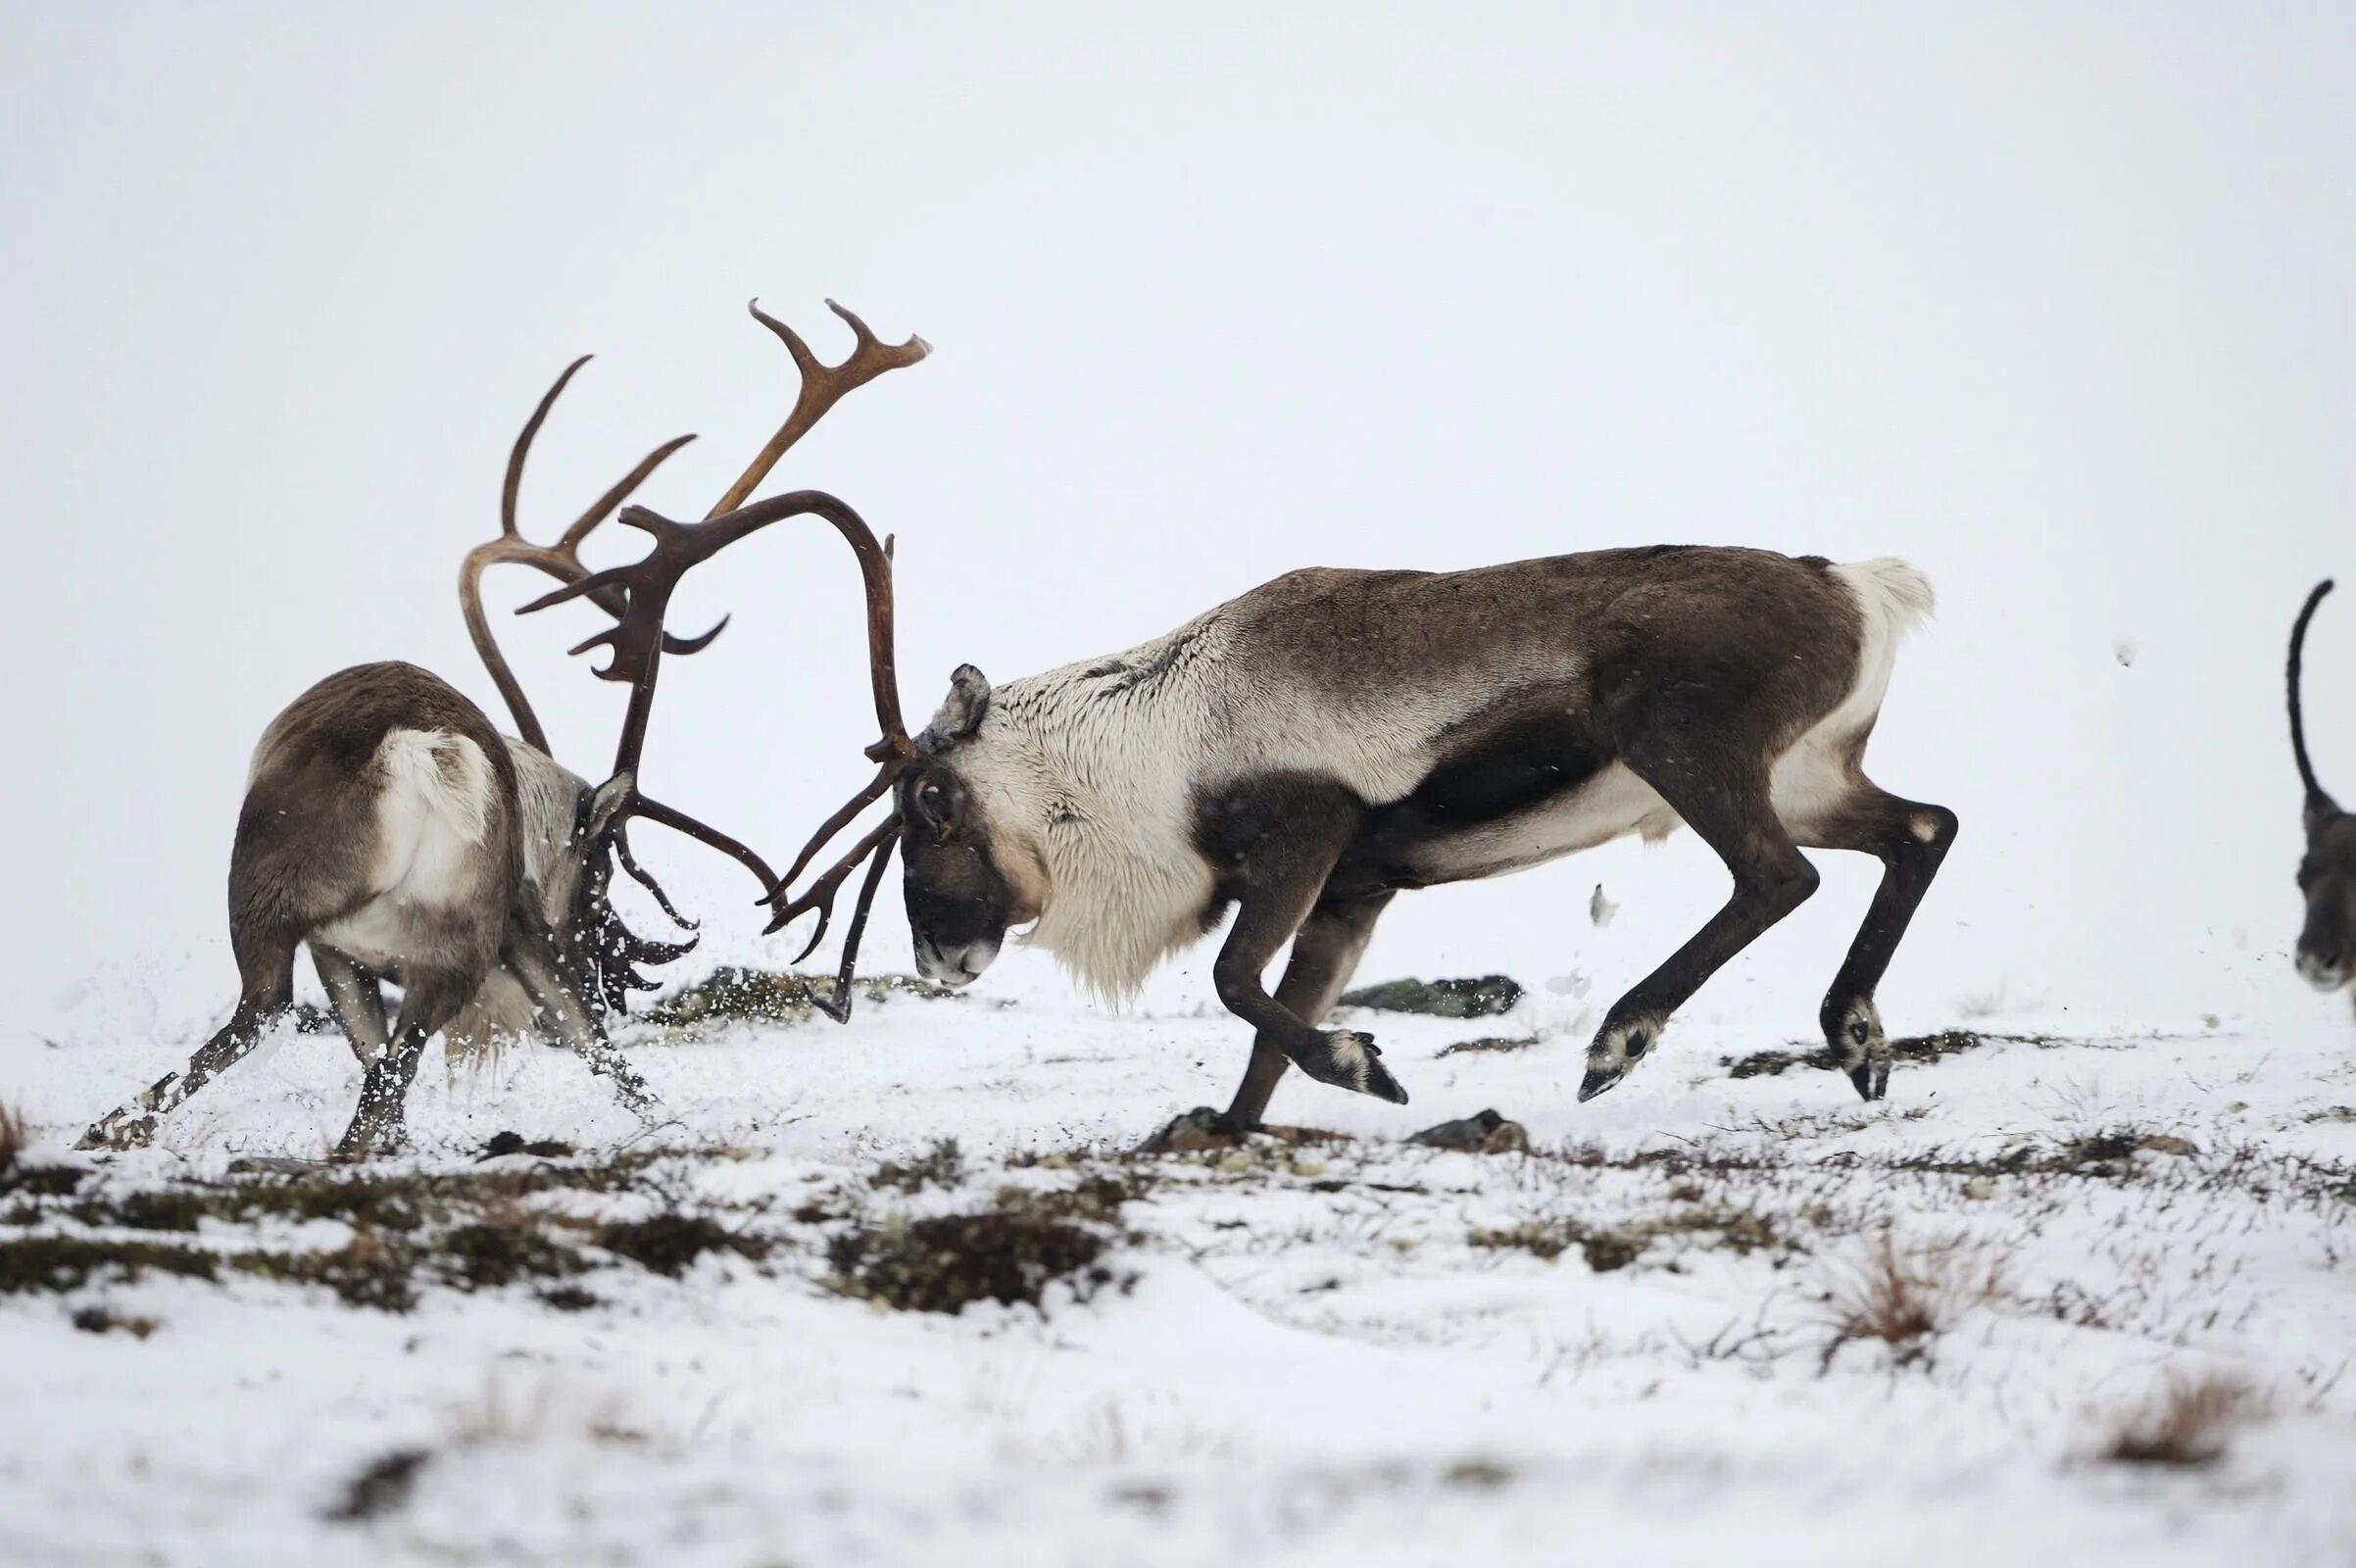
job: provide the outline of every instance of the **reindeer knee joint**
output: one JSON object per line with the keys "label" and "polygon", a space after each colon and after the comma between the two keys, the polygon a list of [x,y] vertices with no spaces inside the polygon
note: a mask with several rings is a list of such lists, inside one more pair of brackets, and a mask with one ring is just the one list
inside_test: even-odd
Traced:
{"label": "reindeer knee joint", "polygon": [[1907,815],[1906,830],[1912,841],[1935,851],[1943,852],[1953,841],[1959,830],[1959,819],[1953,811],[1943,807],[1925,806],[1914,808]]}
{"label": "reindeer knee joint", "polygon": [[1756,892],[1767,904],[1783,913],[1795,908],[1817,891],[1822,878],[1813,863],[1800,857],[1794,857],[1791,864],[1778,867],[1762,875],[1755,885]]}

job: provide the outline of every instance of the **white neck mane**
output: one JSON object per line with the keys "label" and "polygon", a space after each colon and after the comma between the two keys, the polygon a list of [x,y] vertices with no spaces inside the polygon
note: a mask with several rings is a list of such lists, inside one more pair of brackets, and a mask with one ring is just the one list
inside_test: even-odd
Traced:
{"label": "white neck mane", "polygon": [[996,832],[1009,835],[1043,862],[1049,883],[1042,915],[1023,941],[1053,954],[1090,992],[1110,1003],[1128,1002],[1158,961],[1202,936],[1198,921],[1212,893],[1212,879],[1193,841],[1194,784],[1189,764],[1215,753],[1221,726],[1215,695],[1226,644],[1217,612],[1114,659],[1093,660],[1012,683],[994,694],[987,718],[960,761],[960,772],[986,795]]}

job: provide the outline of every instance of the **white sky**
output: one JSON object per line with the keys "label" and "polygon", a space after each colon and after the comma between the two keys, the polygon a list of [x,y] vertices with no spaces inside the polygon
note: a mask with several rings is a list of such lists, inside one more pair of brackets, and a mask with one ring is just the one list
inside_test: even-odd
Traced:
{"label": "white sky", "polygon": [[[968,658],[1000,680],[1138,642],[1280,570],[1310,564],[1442,567],[1664,539],[1913,560],[1940,589],[1941,618],[1902,655],[1871,764],[1886,786],[1957,808],[1965,833],[1883,993],[1893,1028],[1933,1027],[1992,991],[2086,1021],[2324,1007],[2291,975],[2298,799],[2281,712],[2282,639],[2308,584],[2356,564],[2356,9],[2329,6],[1276,8],[1272,6],[350,8],[10,5],[0,9],[0,425],[15,581],[5,807],[18,832],[0,958],[0,1062],[43,1032],[184,1042],[234,995],[220,894],[248,749],[270,715],[319,674],[391,656],[436,667],[499,711],[466,643],[450,584],[461,553],[495,528],[500,464],[532,400],[574,353],[599,353],[551,420],[524,490],[526,528],[545,537],[657,440],[702,431],[641,498],[674,515],[700,513],[788,406],[787,362],[741,309],[754,293],[839,356],[828,293],[938,354],[855,396],[771,481],[832,488],[901,538],[902,669],[916,719]],[[648,785],[783,856],[860,776],[869,733],[849,555],[816,527],[771,533],[681,596],[679,623],[737,612],[718,647],[665,672]],[[1401,901],[1364,972],[1587,973],[1603,1001],[1682,941],[1722,896],[1707,851],[1685,838]],[[1863,908],[1874,866],[1833,856],[1821,896],[1693,1004],[1799,1038]],[[620,695],[561,656],[593,616],[509,633],[566,761],[595,772],[610,749]],[[2355,795],[2356,602],[2326,609],[2310,656],[2320,766]],[[666,844],[657,851],[727,955],[760,954],[742,873]],[[1205,946],[1153,994],[1210,1005]],[[1044,958],[1014,954],[985,987],[1059,987]],[[870,951],[906,963],[897,882]],[[1584,912],[1598,878],[1625,910],[1601,933]]]}

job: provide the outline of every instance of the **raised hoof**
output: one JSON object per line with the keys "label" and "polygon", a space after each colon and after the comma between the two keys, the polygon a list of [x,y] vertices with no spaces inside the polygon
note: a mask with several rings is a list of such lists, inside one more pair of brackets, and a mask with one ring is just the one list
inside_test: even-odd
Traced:
{"label": "raised hoof", "polygon": [[1370,1095],[1398,1104],[1409,1103],[1408,1094],[1381,1061],[1381,1051],[1370,1035],[1355,1031],[1340,1030],[1323,1033],[1318,1047],[1302,1052],[1293,1059],[1309,1077],[1324,1083]]}
{"label": "raised hoof", "polygon": [[1626,1076],[1626,1067],[1604,1068],[1591,1067],[1586,1071],[1577,1095],[1578,1102],[1585,1103],[1613,1088]]}

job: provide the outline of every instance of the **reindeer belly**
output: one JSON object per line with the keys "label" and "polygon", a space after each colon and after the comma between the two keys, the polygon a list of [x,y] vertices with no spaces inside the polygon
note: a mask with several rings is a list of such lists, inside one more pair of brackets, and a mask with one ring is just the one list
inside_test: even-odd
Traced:
{"label": "reindeer belly", "polygon": [[1655,791],[1617,761],[1605,764],[1574,786],[1514,811],[1476,823],[1453,824],[1444,818],[1427,821],[1412,841],[1396,846],[1395,860],[1414,886],[1497,876],[1579,852],[1635,832],[1655,841],[1680,826],[1680,819]]}

